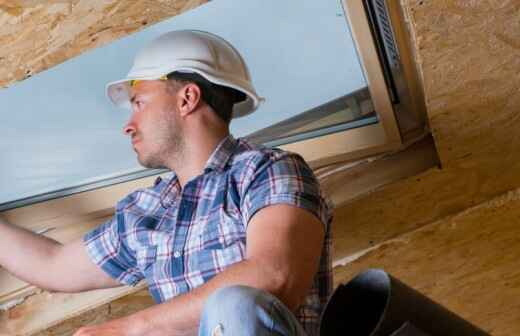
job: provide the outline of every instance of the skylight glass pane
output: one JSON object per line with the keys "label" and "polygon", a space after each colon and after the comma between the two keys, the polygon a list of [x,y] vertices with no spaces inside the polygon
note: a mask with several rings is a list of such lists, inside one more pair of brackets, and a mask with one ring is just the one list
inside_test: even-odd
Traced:
{"label": "skylight glass pane", "polygon": [[130,68],[135,53],[145,44],[164,32],[179,29],[195,29],[209,31],[226,38],[241,52],[249,66],[257,92],[267,100],[253,115],[232,121],[231,128],[234,136],[247,136],[254,141],[275,144],[364,124],[362,121],[376,122],[363,73],[345,17],[339,0],[302,1],[298,0],[217,0],[181,15],[152,26],[108,45],[85,53],[51,69],[0,91],[0,130],[2,137],[0,144],[1,159],[0,164],[0,209],[10,202],[23,199],[34,200],[33,196],[49,194],[48,198],[60,196],[86,188],[93,183],[111,184],[117,178],[128,179],[153,172],[144,170],[138,163],[128,139],[122,133],[123,126],[131,112],[112,107],[104,93],[105,84],[124,77]]}

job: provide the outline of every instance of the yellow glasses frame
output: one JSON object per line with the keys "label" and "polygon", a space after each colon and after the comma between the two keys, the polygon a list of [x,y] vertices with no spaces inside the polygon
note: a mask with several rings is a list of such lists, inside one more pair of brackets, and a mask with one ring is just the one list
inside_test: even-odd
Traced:
{"label": "yellow glasses frame", "polygon": [[[130,80],[129,85],[130,83],[130,87],[133,87],[143,80],[136,79],[134,80]],[[167,75],[164,75],[157,79],[158,80],[168,80]]]}

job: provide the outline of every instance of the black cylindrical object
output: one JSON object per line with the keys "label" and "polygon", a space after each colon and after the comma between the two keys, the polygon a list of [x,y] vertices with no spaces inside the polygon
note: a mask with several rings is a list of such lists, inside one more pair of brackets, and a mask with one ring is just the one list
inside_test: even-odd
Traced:
{"label": "black cylindrical object", "polygon": [[357,276],[345,285],[340,285],[335,291],[326,306],[322,316],[320,334],[322,336],[344,336],[348,335],[363,336],[422,335],[435,336],[483,336],[488,334],[460,317],[381,270],[371,269]]}

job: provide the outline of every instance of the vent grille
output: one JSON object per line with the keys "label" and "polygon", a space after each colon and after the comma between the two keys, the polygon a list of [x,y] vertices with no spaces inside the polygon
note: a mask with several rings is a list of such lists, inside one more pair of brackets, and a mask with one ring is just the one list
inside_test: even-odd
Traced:
{"label": "vent grille", "polygon": [[398,49],[394,35],[390,18],[388,13],[387,0],[364,0],[365,7],[371,27],[372,33],[374,37],[378,54],[382,67],[389,93],[393,104],[399,104],[400,100],[394,77],[399,77],[400,71],[400,61]]}
{"label": "vent grille", "polygon": [[399,55],[394,36],[394,33],[388,15],[388,11],[385,0],[373,0],[374,5],[373,7],[376,20],[377,20],[379,31],[383,40],[383,42],[387,55],[388,60],[392,68],[398,68],[400,63],[399,62]]}

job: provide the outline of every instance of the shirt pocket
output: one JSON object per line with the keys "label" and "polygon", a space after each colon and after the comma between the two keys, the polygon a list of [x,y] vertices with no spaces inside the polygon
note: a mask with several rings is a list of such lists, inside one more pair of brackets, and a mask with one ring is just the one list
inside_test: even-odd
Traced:
{"label": "shirt pocket", "polygon": [[197,239],[198,241],[199,250],[218,250],[226,248],[238,242],[245,242],[246,232],[238,213],[232,212],[225,209],[220,209],[211,213],[209,217],[199,226]]}
{"label": "shirt pocket", "polygon": [[244,242],[238,241],[230,245],[219,248],[206,249],[191,253],[187,258],[186,271],[189,274],[200,274],[204,282],[210,280],[211,278],[231,265],[244,260],[246,252]]}
{"label": "shirt pocket", "polygon": [[151,279],[154,272],[154,266],[157,261],[157,246],[146,246],[148,247],[143,247],[137,250],[136,253],[137,265],[142,274],[144,275],[148,283]]}

